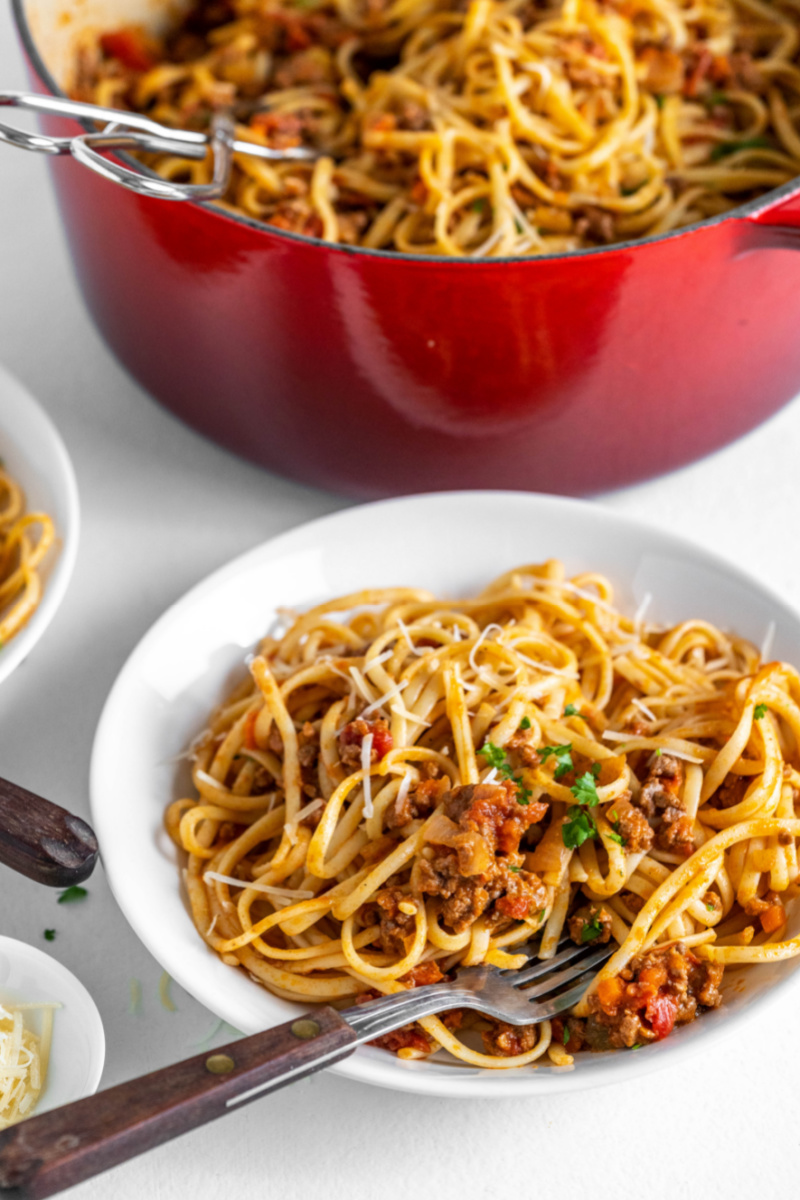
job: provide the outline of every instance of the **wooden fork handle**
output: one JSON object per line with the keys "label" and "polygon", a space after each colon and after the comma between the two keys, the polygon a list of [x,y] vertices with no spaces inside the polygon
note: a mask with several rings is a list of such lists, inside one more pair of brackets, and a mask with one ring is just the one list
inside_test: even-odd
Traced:
{"label": "wooden fork handle", "polygon": [[65,888],[81,882],[93,872],[98,853],[98,845],[94,833],[88,824],[68,811],[13,783],[0,779],[0,862],[38,882],[52,887]]}
{"label": "wooden fork handle", "polygon": [[0,1134],[0,1200],[42,1200],[262,1096],[351,1054],[359,1039],[355,1031],[332,1008],[324,1007],[292,1022],[208,1052],[17,1124]]}

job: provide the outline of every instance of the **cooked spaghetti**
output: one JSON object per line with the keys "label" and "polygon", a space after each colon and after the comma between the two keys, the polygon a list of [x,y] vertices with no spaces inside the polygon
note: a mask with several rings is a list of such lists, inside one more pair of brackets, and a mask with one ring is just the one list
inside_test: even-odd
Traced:
{"label": "cooked spaghetti", "polygon": [[[472,601],[442,601],[423,591],[400,588],[351,594],[296,616],[283,636],[265,638],[243,681],[211,718],[191,750],[195,796],[174,801],[165,818],[171,836],[189,856],[185,877],[196,929],[227,964],[242,968],[281,998],[342,1004],[438,980],[462,964],[520,968],[532,939],[540,958],[551,958],[564,935],[584,944],[616,941],[620,946],[569,1018],[518,1029],[465,1012],[432,1018],[380,1040],[403,1057],[422,1057],[440,1048],[473,1065],[502,1068],[529,1064],[544,1055],[563,1066],[576,1050],[631,1047],[658,1040],[718,1002],[724,965],[770,961],[800,954],[800,938],[785,939],[786,900],[797,895],[800,776],[800,675],[791,665],[762,661],[753,646],[696,618],[665,631],[616,610],[610,582],[595,573],[567,579],[559,562],[507,572]],[[482,1032],[483,1052],[467,1044]]]}
{"label": "cooked spaghetti", "polygon": [[[204,128],[218,109],[233,109],[240,137],[276,147],[311,146],[321,153],[315,164],[273,163],[238,154],[226,205],[279,228],[343,243],[422,254],[486,256],[531,255],[566,251],[658,234],[716,215],[800,175],[800,90],[798,0],[470,0],[454,5],[425,0],[201,0],[170,36],[157,40],[132,27],[101,36],[81,48],[73,92],[78,98],[140,110],[173,127]],[[210,165],[164,156],[147,160],[168,179],[208,183]]]}
{"label": "cooked spaghetti", "polygon": [[53,522],[48,514],[40,512],[27,512],[23,490],[0,461],[0,649],[30,620],[41,601],[43,586],[39,569],[55,538]]}

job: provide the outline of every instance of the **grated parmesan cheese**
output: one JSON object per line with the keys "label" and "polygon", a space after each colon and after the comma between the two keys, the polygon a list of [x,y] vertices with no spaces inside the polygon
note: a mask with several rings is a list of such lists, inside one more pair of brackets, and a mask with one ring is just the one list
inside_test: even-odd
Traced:
{"label": "grated parmesan cheese", "polygon": [[[0,1131],[33,1114],[45,1084],[53,1027],[53,1013],[58,1004],[0,1005]],[[23,1010],[42,1009],[42,1033],[40,1037],[24,1027]]]}
{"label": "grated parmesan cheese", "polygon": [[361,749],[361,767],[364,772],[363,784],[364,800],[364,816],[368,818],[372,817],[374,811],[373,806],[371,787],[371,775],[370,775],[373,734],[369,733],[363,737]]}
{"label": "grated parmesan cheese", "polygon": [[[386,702],[398,696],[408,685],[409,680],[403,680],[370,704],[363,710],[361,716],[365,717],[374,711],[384,706]],[[412,714],[408,714],[413,718]]]}
{"label": "grated parmesan cheese", "polygon": [[293,821],[287,822],[284,827],[291,844],[295,845],[297,841],[297,827],[304,818],[314,812],[320,807],[324,805],[324,801],[321,798],[317,798],[299,810]]}
{"label": "grated parmesan cheese", "polygon": [[499,625],[495,623],[489,623],[481,632],[469,655],[469,663],[473,670],[479,675],[480,669],[475,660],[475,656],[482,643],[488,636],[492,630],[496,630],[502,634],[504,629]]}
{"label": "grated parmesan cheese", "polygon": [[767,661],[771,652],[776,630],[776,625],[774,620],[769,622],[761,648],[760,654],[762,663]]}
{"label": "grated parmesan cheese", "polygon": [[211,870],[205,872],[203,877],[205,882],[212,881],[221,882],[243,889],[248,888],[272,896],[296,900],[313,898],[314,893],[308,890],[283,888],[259,883],[246,881]]}

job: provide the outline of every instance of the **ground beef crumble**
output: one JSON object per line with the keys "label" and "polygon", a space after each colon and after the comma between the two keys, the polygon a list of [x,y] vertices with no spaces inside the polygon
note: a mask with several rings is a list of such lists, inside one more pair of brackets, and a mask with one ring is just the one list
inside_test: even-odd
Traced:
{"label": "ground beef crumble", "polygon": [[577,944],[605,944],[610,940],[612,920],[609,912],[596,903],[578,908],[569,920],[568,925],[570,938]]}
{"label": "ground beef crumble", "polygon": [[627,1048],[662,1039],[677,1025],[688,1023],[705,1009],[718,1006],[721,1001],[720,986],[724,969],[723,965],[699,960],[680,942],[671,946],[650,951],[636,958],[616,977],[601,981],[597,989],[589,998],[590,1016],[584,1019],[570,1017],[567,1022],[569,1052],[574,1051],[585,1045],[591,1050],[600,1051],[616,1048]]}
{"label": "ground beef crumble", "polygon": [[661,849],[688,857],[693,851],[693,820],[686,814],[685,805],[680,793],[683,780],[683,768],[679,759],[667,754],[659,754],[651,758],[639,795],[632,802],[643,814],[655,833],[655,843]]}
{"label": "ground beef crumble", "polygon": [[453,830],[447,846],[434,843],[432,858],[419,860],[413,890],[421,897],[429,894],[436,899],[443,924],[454,932],[462,932],[491,907],[490,919],[495,923],[531,916],[546,906],[547,890],[538,876],[519,867],[513,860],[518,851],[521,837],[532,824],[540,820],[547,810],[547,804],[533,803],[526,806],[518,804],[516,786],[509,781],[499,785],[466,785],[453,788],[442,799],[448,826]]}
{"label": "ground beef crumble", "polygon": [[371,733],[373,739],[371,749],[370,762],[375,763],[384,757],[393,747],[393,741],[387,722],[382,719],[371,721],[358,718],[347,724],[341,732],[339,738],[340,759],[342,764],[356,771],[361,767],[362,745],[365,737]]}

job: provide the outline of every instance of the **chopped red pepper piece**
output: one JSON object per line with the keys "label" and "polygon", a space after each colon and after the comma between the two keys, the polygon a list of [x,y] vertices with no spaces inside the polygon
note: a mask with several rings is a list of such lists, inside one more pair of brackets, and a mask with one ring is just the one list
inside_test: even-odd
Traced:
{"label": "chopped red pepper piece", "polygon": [[115,32],[102,35],[99,40],[102,51],[107,57],[116,59],[131,70],[139,72],[149,71],[157,61],[151,41],[142,31],[136,28],[126,28]]}

